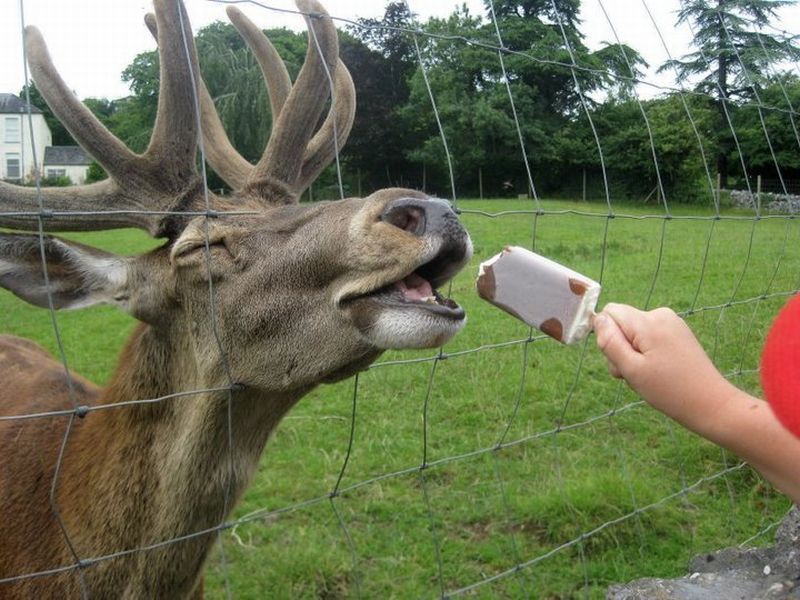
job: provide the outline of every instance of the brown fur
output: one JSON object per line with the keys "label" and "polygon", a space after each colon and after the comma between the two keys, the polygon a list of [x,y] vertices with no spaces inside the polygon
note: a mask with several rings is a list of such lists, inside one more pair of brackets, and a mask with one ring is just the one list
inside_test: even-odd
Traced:
{"label": "brown fur", "polygon": [[[91,412],[84,418],[56,417],[0,423],[0,446],[14,454],[13,468],[0,468],[0,512],[9,516],[0,523],[0,574],[5,576],[35,572],[75,564],[49,499],[59,449],[71,419],[72,424],[58,478],[55,505],[78,557],[93,558],[140,547],[214,527],[224,521],[223,502],[228,489],[230,510],[251,476],[269,432],[296,398],[294,394],[267,400],[242,391],[233,400],[233,426],[235,473],[227,472],[227,394],[200,394],[157,404]],[[142,597],[187,597],[197,583],[200,567],[216,535],[210,534],[147,552],[138,552],[122,558],[100,562],[83,570],[84,582],[96,597],[119,597],[126,594]],[[127,345],[119,362],[124,365],[101,397],[97,388],[79,376],[72,376],[78,402],[94,406],[121,398],[150,398],[165,394],[179,378],[175,353],[161,345],[148,327],[142,325]],[[4,415],[70,407],[62,365],[30,342],[3,335],[1,342],[3,366],[26,376],[12,378],[0,395]],[[49,597],[57,590],[61,598],[80,595],[80,578],[75,571],[52,577],[42,577],[0,587],[1,597]],[[254,421],[260,425],[255,432],[249,424]]]}

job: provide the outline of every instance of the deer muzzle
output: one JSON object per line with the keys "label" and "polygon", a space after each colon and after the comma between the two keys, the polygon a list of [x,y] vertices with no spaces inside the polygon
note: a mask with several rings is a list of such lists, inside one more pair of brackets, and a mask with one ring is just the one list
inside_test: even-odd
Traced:
{"label": "deer muzzle", "polygon": [[440,345],[452,337],[465,323],[466,317],[464,310],[453,300],[444,296],[439,290],[457,274],[469,260],[472,254],[472,245],[470,239],[449,202],[435,198],[401,197],[386,204],[380,215],[380,221],[397,228],[420,240],[431,251],[419,256],[404,267],[400,277],[395,274],[366,293],[344,299],[342,304],[350,313],[356,325],[380,348],[416,348]]}

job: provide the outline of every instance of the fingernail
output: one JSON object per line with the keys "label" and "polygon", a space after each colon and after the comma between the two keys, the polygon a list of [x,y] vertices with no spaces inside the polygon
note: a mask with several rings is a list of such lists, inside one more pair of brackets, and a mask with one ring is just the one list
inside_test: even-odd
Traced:
{"label": "fingernail", "polygon": [[608,317],[601,313],[595,316],[593,320],[593,325],[595,329],[602,328],[606,326],[608,322]]}

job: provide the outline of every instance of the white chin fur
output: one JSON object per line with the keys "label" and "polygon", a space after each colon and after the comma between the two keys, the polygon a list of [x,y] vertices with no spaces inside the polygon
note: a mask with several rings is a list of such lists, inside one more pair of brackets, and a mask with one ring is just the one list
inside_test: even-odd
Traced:
{"label": "white chin fur", "polygon": [[424,310],[388,310],[383,310],[375,323],[366,334],[372,344],[382,350],[397,349],[409,349],[432,348],[441,346],[451,339],[465,324],[466,319],[458,320],[449,319]]}

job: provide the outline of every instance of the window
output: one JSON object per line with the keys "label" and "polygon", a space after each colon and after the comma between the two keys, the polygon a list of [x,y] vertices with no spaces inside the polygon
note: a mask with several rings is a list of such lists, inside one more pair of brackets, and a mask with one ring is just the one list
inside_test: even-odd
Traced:
{"label": "window", "polygon": [[47,168],[46,171],[46,177],[49,179],[55,179],[61,177],[66,177],[66,168]]}
{"label": "window", "polygon": [[6,153],[6,179],[21,179],[21,166],[20,155],[15,153]]}
{"label": "window", "polygon": [[10,143],[19,143],[21,130],[19,117],[14,116],[5,118],[5,142]]}

